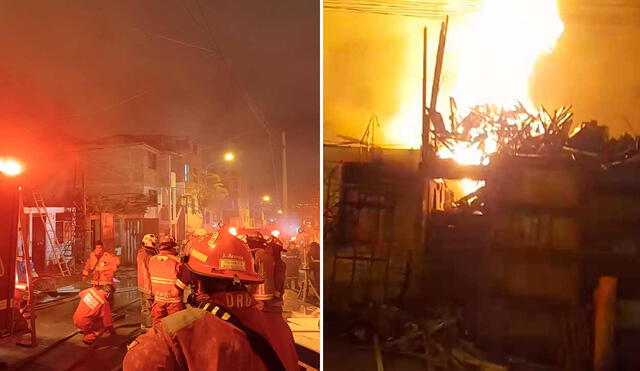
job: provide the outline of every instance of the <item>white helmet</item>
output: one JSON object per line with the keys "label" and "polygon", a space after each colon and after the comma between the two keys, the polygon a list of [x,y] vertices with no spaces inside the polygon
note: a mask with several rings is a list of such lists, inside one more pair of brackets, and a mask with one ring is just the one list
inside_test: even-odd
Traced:
{"label": "white helmet", "polygon": [[155,248],[158,240],[157,236],[154,234],[147,234],[143,237],[142,241],[142,245],[145,247],[151,248]]}

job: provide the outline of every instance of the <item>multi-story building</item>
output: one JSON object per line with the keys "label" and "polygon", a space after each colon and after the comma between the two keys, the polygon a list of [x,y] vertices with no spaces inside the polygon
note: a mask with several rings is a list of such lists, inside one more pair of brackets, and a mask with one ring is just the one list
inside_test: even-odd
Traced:
{"label": "multi-story building", "polygon": [[197,195],[200,188],[195,178],[202,174],[200,169],[201,163],[198,144],[187,137],[167,136],[159,136],[119,135],[100,139],[82,147],[85,188],[91,219],[92,240],[101,239],[108,245],[112,244],[114,248],[121,248],[123,262],[133,262],[140,239],[145,233],[165,233],[174,235],[179,240],[184,239],[187,234],[202,226],[208,212]]}

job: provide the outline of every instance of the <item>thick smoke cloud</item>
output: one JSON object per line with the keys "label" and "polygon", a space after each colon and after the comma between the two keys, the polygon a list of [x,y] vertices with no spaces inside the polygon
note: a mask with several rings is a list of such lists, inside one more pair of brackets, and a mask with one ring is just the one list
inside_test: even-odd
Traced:
{"label": "thick smoke cloud", "polygon": [[[43,1],[3,2],[0,6],[0,54],[0,122],[4,132],[17,126],[48,127],[85,139],[121,133],[186,135],[198,137],[209,150],[212,158],[228,148],[246,148],[241,170],[254,179],[257,189],[272,192],[271,161],[264,130],[248,108],[243,96],[243,87],[251,94],[279,139],[280,131],[286,130],[289,136],[290,170],[290,189],[318,189],[319,47],[318,4],[290,0],[268,5],[260,1],[155,1],[151,0],[81,1]],[[233,78],[219,55],[170,41],[166,37],[212,50],[219,48],[232,63]],[[210,33],[216,36],[217,46],[211,42]]]}

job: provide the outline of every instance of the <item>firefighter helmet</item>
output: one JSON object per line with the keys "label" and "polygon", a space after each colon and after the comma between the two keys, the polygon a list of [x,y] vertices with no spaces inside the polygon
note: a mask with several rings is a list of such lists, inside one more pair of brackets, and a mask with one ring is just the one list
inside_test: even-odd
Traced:
{"label": "firefighter helmet", "polygon": [[142,244],[144,247],[155,248],[156,245],[158,241],[158,238],[153,234],[147,234],[143,237],[142,242]]}
{"label": "firefighter helmet", "polygon": [[262,249],[266,247],[266,241],[264,237],[260,232],[257,232],[251,235],[247,235],[246,240],[247,243],[251,251],[253,251],[257,249]]}
{"label": "firefighter helmet", "polygon": [[160,237],[159,244],[159,248],[162,249],[170,249],[176,246],[177,246],[177,244],[174,239],[174,238],[168,235],[167,235]]}
{"label": "firefighter helmet", "polygon": [[271,248],[274,253],[284,252],[288,252],[287,251],[284,247],[283,242],[277,237],[273,236],[269,236],[266,241],[266,244]]}
{"label": "firefighter helmet", "polygon": [[186,265],[189,270],[198,275],[215,278],[231,280],[238,280],[243,283],[252,284],[261,283],[265,280],[255,272],[253,257],[249,248],[243,241],[225,230],[222,230],[193,240]]}

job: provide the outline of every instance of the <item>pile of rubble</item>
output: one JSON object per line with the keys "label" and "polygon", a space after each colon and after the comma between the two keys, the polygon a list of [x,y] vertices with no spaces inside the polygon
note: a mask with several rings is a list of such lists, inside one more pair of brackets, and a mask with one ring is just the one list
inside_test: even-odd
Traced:
{"label": "pile of rubble", "polygon": [[352,318],[358,318],[343,335],[345,339],[366,348],[373,347],[375,353],[381,364],[385,354],[391,354],[418,358],[424,361],[426,370],[469,370],[500,371],[507,370],[507,367],[492,362],[470,342],[465,339],[465,332],[462,328],[462,317],[460,309],[452,305],[446,305],[432,308],[422,317],[414,317],[409,313],[395,306],[379,305],[369,303],[364,309],[360,306],[353,310]]}
{"label": "pile of rubble", "polygon": [[451,113],[448,127],[437,113],[431,116],[435,144],[439,148],[446,148],[453,152],[457,144],[463,143],[467,146],[477,148],[487,158],[495,154],[515,156],[550,156],[567,157],[584,164],[599,166],[604,169],[620,166],[637,166],[640,162],[640,137],[626,134],[618,138],[609,138],[608,127],[599,125],[596,121],[584,122],[572,130],[573,123],[571,107],[561,107],[551,113],[542,106],[537,113],[531,113],[521,104],[509,110],[491,105],[476,106],[462,120],[458,117],[455,101],[451,100]]}

